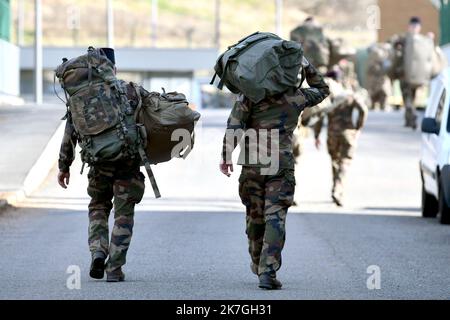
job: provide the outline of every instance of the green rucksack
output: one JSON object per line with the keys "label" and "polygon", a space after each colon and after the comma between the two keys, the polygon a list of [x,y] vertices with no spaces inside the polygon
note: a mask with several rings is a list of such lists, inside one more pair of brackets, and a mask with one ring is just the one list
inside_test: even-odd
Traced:
{"label": "green rucksack", "polygon": [[271,33],[263,33],[257,32],[241,40],[236,44],[231,46],[218,59],[215,66],[215,74],[211,82],[213,85],[216,75],[221,78],[217,88],[222,89],[224,84],[231,92],[236,94],[241,93],[256,104],[265,98],[285,92],[298,84],[298,75],[301,68],[303,56],[303,50],[300,44],[282,39],[276,35]]}
{"label": "green rucksack", "polygon": [[196,123],[200,118],[200,114],[189,108],[189,104],[184,94],[175,92],[166,93],[164,89],[162,94],[156,92],[148,93],[149,92],[141,93],[138,86],[133,84],[139,99],[135,117],[136,121],[144,131],[141,135],[146,137],[145,142],[145,152],[148,156],[150,163],[155,164],[168,161],[175,157],[185,159],[192,149],[194,145],[194,128]]}
{"label": "green rucksack", "polygon": [[291,40],[302,44],[304,52],[304,56],[307,58],[310,63],[316,67],[329,67],[331,58],[331,46],[329,41],[324,35],[322,27],[318,26],[310,25],[301,25],[292,31],[290,35]]}
{"label": "green rucksack", "polygon": [[89,48],[88,53],[79,57],[66,61],[57,68],[56,74],[67,96],[67,105],[76,131],[81,141],[80,145],[82,149],[81,155],[83,163],[94,164],[116,161],[125,158],[134,158],[138,153],[139,141],[131,107],[126,96],[126,90],[125,83],[116,78],[114,72],[114,66],[100,50]]}
{"label": "green rucksack", "polygon": [[406,37],[403,52],[403,58],[404,80],[409,84],[417,86],[427,85],[432,77],[433,70],[434,48],[435,50],[434,44],[432,39],[422,34],[412,34],[408,33]]}
{"label": "green rucksack", "polygon": [[117,79],[114,70],[114,66],[101,50],[90,47],[87,54],[78,57],[70,60],[64,59],[62,64],[56,70],[55,75],[59,80],[66,96],[66,104],[75,129],[79,137],[83,164],[87,163],[91,165],[112,162],[123,159],[132,159],[140,156],[145,165],[156,196],[160,197],[159,191],[145,155],[142,151],[142,139],[139,133],[139,129],[134,118],[134,111],[131,107],[127,98],[126,83]]}

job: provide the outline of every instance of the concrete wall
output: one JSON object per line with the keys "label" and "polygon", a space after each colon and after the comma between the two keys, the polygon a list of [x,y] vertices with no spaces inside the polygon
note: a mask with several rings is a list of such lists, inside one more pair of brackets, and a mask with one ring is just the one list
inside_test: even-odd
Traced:
{"label": "concrete wall", "polygon": [[439,10],[431,1],[427,0],[378,0],[381,12],[381,28],[378,33],[378,41],[383,42],[387,40],[395,34],[406,32],[407,27],[410,17],[415,16],[419,16],[422,20],[424,33],[429,32],[435,32],[437,41],[440,35],[439,16]]}
{"label": "concrete wall", "polygon": [[[219,52],[215,49],[173,49],[133,48],[118,48],[116,52],[117,67],[122,71],[143,72],[191,72],[199,70],[208,70],[212,69]],[[80,55],[86,53],[87,48],[44,47],[43,52],[43,68],[46,70],[53,70],[60,64],[63,56],[69,59]],[[24,47],[21,51],[21,70],[32,70],[34,63],[34,49],[29,47]]]}
{"label": "concrete wall", "polygon": [[[185,93],[192,103],[200,107],[201,103],[197,81],[195,77],[197,72],[212,71],[218,55],[217,49],[171,49],[137,48],[119,48],[115,50],[119,77],[125,80],[141,83],[149,90],[160,91],[162,86],[168,91],[177,91]],[[43,84],[45,99],[55,98],[53,91],[53,71],[62,61],[63,56],[69,59],[86,53],[87,48],[44,47],[43,52],[43,59],[44,79]],[[30,47],[23,47],[20,53],[21,85],[21,93],[27,100],[32,97],[34,85],[33,73],[34,61],[34,49]],[[63,95],[57,82],[56,87],[58,94]]]}
{"label": "concrete wall", "polygon": [[15,46],[10,43],[0,39],[0,95],[15,96],[19,96],[20,81],[19,77],[20,65],[19,56],[20,58],[20,52],[19,48]]}

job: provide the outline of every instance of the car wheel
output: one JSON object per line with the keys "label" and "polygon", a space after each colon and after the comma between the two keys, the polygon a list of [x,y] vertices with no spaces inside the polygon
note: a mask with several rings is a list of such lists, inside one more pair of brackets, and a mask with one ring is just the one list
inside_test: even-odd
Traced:
{"label": "car wheel", "polygon": [[439,211],[439,207],[438,200],[432,195],[427,193],[424,186],[422,184],[422,216],[425,218],[435,218],[437,215]]}
{"label": "car wheel", "polygon": [[442,187],[440,187],[439,196],[439,219],[441,223],[441,224],[450,225],[450,207],[448,206],[446,201],[445,198],[444,192]]}

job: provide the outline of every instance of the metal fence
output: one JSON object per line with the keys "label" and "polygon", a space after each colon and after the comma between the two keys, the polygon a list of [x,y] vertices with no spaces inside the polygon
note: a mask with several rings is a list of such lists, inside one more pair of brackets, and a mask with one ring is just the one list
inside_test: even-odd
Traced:
{"label": "metal fence", "polygon": [[19,48],[15,46],[10,43],[0,39],[0,94],[4,94],[8,95],[17,96],[19,95],[20,81],[19,77],[20,71],[20,53]]}

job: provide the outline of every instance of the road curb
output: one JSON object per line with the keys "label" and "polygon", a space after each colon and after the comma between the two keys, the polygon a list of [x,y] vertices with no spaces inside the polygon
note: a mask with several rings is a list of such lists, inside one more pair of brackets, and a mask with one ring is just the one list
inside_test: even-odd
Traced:
{"label": "road curb", "polygon": [[16,191],[10,192],[2,195],[3,201],[0,198],[0,211],[10,206],[15,206],[31,194],[44,182],[51,170],[57,162],[60,145],[64,133],[65,123],[63,122],[58,127],[48,142],[43,151],[28,173],[24,180],[22,188]]}

